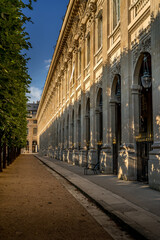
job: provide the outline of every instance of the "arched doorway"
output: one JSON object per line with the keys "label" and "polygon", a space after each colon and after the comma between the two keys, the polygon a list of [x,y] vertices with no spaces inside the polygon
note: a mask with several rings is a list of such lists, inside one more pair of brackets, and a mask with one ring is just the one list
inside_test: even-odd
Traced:
{"label": "arched doorway", "polygon": [[68,113],[67,119],[66,132],[66,137],[67,145],[66,143],[67,146],[67,150],[69,147],[69,115]]}
{"label": "arched doorway", "polygon": [[72,130],[71,129],[72,133],[72,149],[74,149],[74,109],[72,112],[72,119],[71,128]]}
{"label": "arched doorway", "polygon": [[60,150],[61,147],[61,123],[59,123],[59,139],[58,146]]}
{"label": "arched doorway", "polygon": [[63,120],[63,124],[62,135],[62,149],[64,149],[65,141],[65,120]]}
{"label": "arched doorway", "polygon": [[26,148],[27,153],[29,153],[29,141],[27,139]]}
{"label": "arched doorway", "polygon": [[102,88],[100,88],[97,95],[96,110],[96,120],[97,136],[97,148],[98,164],[100,161],[100,156],[103,140],[103,103],[102,92]]}
{"label": "arched doorway", "polygon": [[33,153],[37,152],[37,141],[32,141],[32,153]]}
{"label": "arched doorway", "polygon": [[118,154],[120,149],[121,141],[121,78],[119,74],[118,74],[116,75],[115,75],[112,87],[112,113],[111,111],[112,117],[112,147],[113,165],[113,172],[116,176],[118,172]]}
{"label": "arched doorway", "polygon": [[86,108],[86,117],[85,115],[86,119],[86,142],[87,150],[89,150],[90,142],[90,98],[87,99]]}
{"label": "arched doorway", "polygon": [[78,148],[80,151],[81,145],[81,105],[79,105],[78,114]]}
{"label": "arched doorway", "polygon": [[152,87],[151,82],[152,84],[151,77],[151,55],[148,53],[145,53],[141,54],[140,59],[138,63],[139,64],[138,85],[140,86],[139,103],[139,134],[136,139],[137,151],[137,180],[142,181],[148,181],[148,167],[149,153],[151,150],[151,146],[153,143],[153,131],[152,110]]}

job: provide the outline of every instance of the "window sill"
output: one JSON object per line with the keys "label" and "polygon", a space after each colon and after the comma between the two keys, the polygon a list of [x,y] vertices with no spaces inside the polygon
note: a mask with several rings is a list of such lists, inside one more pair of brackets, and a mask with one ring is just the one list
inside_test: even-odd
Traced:
{"label": "window sill", "polygon": [[108,37],[109,39],[111,37],[119,30],[120,26],[120,21],[119,21],[116,26]]}

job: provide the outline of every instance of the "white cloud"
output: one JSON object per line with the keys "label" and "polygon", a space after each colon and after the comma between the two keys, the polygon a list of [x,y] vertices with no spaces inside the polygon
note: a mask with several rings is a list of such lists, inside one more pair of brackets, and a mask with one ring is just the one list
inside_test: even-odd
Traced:
{"label": "white cloud", "polygon": [[30,97],[29,101],[30,103],[35,102],[40,100],[41,96],[42,90],[36,87],[30,87],[29,91],[30,89],[29,97]]}
{"label": "white cloud", "polygon": [[51,63],[51,59],[47,59],[49,60],[44,60],[45,63]]}
{"label": "white cloud", "polygon": [[47,59],[49,60],[44,60],[44,63],[47,64],[45,67],[47,70],[49,69],[50,65],[52,59]]}
{"label": "white cloud", "polygon": [[51,65],[47,65],[44,67],[48,70],[50,66]]}

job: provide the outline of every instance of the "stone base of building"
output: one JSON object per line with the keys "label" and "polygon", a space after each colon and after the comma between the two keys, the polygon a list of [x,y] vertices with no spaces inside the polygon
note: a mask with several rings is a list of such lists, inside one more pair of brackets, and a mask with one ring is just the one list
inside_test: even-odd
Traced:
{"label": "stone base of building", "polygon": [[53,150],[49,149],[51,150],[48,150],[47,156],[51,158],[53,158],[54,154]]}
{"label": "stone base of building", "polygon": [[152,147],[154,149],[150,152],[149,156],[148,167],[148,174],[149,186],[152,188],[160,191],[160,142],[156,143],[154,143]]}
{"label": "stone base of building", "polygon": [[71,163],[72,165],[73,161],[73,149],[69,149],[68,152],[68,158],[67,156],[68,163]]}
{"label": "stone base of building", "polygon": [[98,161],[98,154],[96,149],[90,149],[88,152],[88,163],[91,164],[96,164]]}
{"label": "stone base of building", "polygon": [[79,153],[79,165],[83,167],[84,166],[86,166],[88,159],[88,153],[86,149],[81,149]]}
{"label": "stone base of building", "polygon": [[73,157],[72,155],[73,161],[74,166],[75,165],[79,165],[79,150],[78,149],[74,149],[73,152]]}
{"label": "stone base of building", "polygon": [[63,150],[61,148],[59,151],[59,160],[62,161],[63,161]]}
{"label": "stone base of building", "polygon": [[63,152],[63,161],[66,162],[67,162],[67,153],[68,151],[64,149]]}
{"label": "stone base of building", "polygon": [[100,171],[103,173],[109,174],[113,174],[113,161],[111,149],[111,146],[107,145],[108,146],[103,146],[101,151],[100,158]]}
{"label": "stone base of building", "polygon": [[137,159],[136,152],[134,148],[133,144],[123,144],[120,149],[119,153],[118,162],[118,177],[119,179],[128,180],[132,181],[137,180]]}
{"label": "stone base of building", "polygon": [[55,149],[54,154],[54,158],[58,160],[59,159],[58,156],[59,158],[58,150],[59,149]]}

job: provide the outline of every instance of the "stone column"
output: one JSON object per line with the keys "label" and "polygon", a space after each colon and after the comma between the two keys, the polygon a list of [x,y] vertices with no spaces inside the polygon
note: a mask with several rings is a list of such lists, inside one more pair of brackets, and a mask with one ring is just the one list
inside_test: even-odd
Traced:
{"label": "stone column", "polygon": [[85,109],[86,111],[85,107],[86,107],[85,99],[85,95],[82,90],[81,101],[81,146],[79,158],[79,165],[83,166],[84,165],[85,165],[87,160],[86,159],[86,152],[87,148],[86,147],[86,120],[85,116],[86,112]]}
{"label": "stone column", "polygon": [[118,160],[118,178],[120,178],[126,180],[135,180],[134,169],[133,171],[134,166],[132,166],[134,161],[135,161],[135,151],[132,134],[133,132],[131,119],[132,113],[131,100],[132,102],[131,93],[131,80],[130,63],[130,59],[129,44],[130,40],[128,31],[128,27],[129,21],[128,23],[129,15],[128,17],[129,10],[128,12],[129,6],[129,1],[121,1],[121,56],[121,130],[122,128],[121,134],[122,132],[121,140],[122,144],[120,148]]}
{"label": "stone column", "polygon": [[153,147],[152,145],[153,150],[150,153],[148,165],[148,175],[150,188],[151,187],[155,189],[160,190],[160,103],[159,105],[160,99],[160,66],[159,68],[160,60],[160,8],[160,0],[151,0],[151,12],[152,16],[151,31],[151,45],[152,57],[151,55],[152,63],[152,90],[153,112]]}
{"label": "stone column", "polygon": [[[97,144],[96,133],[96,126],[95,111],[95,106],[91,104],[94,104],[92,103],[91,102],[90,115],[90,146],[88,156],[89,154],[88,158],[88,162],[91,163],[96,164],[98,160],[97,157],[97,149],[96,142]],[[93,92],[92,93],[93,95]]]}
{"label": "stone column", "polygon": [[139,85],[135,85],[135,84],[131,86],[132,100],[132,119],[133,125],[132,132],[133,130],[132,135],[132,141],[133,141],[135,145],[136,143],[136,138],[138,137],[139,133],[139,118],[140,114],[139,103],[139,99],[141,92],[140,94],[141,88],[141,86]]}
{"label": "stone column", "polygon": [[74,143],[73,154],[72,159],[73,157],[73,164],[79,165],[78,164],[79,160],[78,159],[78,129],[77,118],[78,104],[76,101],[74,104]]}
{"label": "stone column", "polygon": [[68,162],[70,162],[71,164],[72,160],[72,132],[73,128],[72,123],[72,106],[69,106],[69,149],[68,158]]}
{"label": "stone column", "polygon": [[110,76],[108,72],[108,64],[109,66],[107,53],[108,49],[108,38],[107,38],[109,30],[110,24],[109,26],[107,19],[108,21],[109,12],[110,10],[108,6],[108,1],[104,1],[103,4],[103,17],[102,15],[103,23],[103,38],[102,42],[103,48],[102,47],[103,61],[103,68],[102,79],[103,99],[103,143],[102,147],[101,154],[100,168],[102,172],[109,173],[113,173],[113,168],[111,165],[112,160],[111,149],[111,129],[110,122],[111,124],[110,117],[110,106],[109,101],[111,96],[110,95]]}
{"label": "stone column", "polygon": [[85,65],[85,27],[86,29],[85,25],[82,25],[81,42],[81,148],[79,158],[79,165],[84,166],[86,162],[86,150],[85,133],[85,121],[86,107],[85,90],[83,81],[85,77],[85,71],[84,73]]}
{"label": "stone column", "polygon": [[[93,68],[94,70],[94,63],[95,45],[95,11],[94,13],[95,8],[93,8],[92,17],[93,18],[91,23],[90,30],[90,148],[88,154],[88,162],[91,163],[96,164],[98,160],[97,158],[97,154],[96,137],[96,129],[95,108],[95,100],[96,94],[95,96],[96,91],[95,82],[95,78]],[[96,6],[94,5],[93,5],[94,7]]]}

